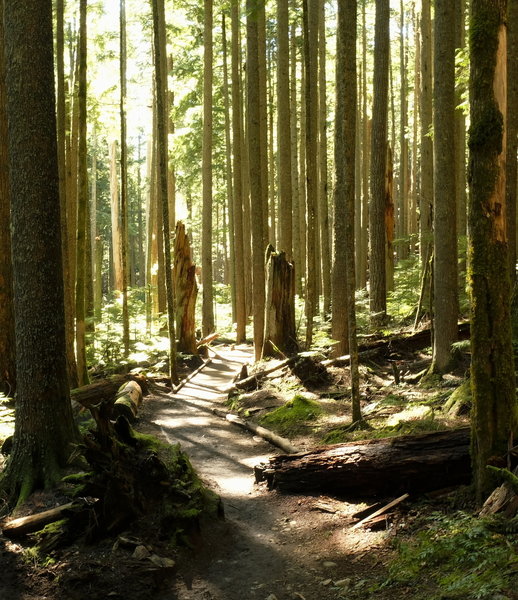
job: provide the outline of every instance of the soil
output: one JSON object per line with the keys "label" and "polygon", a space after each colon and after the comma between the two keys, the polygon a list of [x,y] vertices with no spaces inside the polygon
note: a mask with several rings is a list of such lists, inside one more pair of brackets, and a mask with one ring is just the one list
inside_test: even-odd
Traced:
{"label": "soil", "polygon": [[[0,536],[0,598],[11,600],[93,600],[109,598],[169,600],[332,600],[346,598],[365,598],[370,584],[384,575],[386,564],[392,554],[391,542],[395,534],[405,528],[406,510],[382,531],[371,531],[366,528],[352,529],[354,513],[366,506],[324,496],[285,496],[254,483],[253,467],[278,451],[270,444],[214,415],[212,408],[224,408],[225,390],[245,362],[252,362],[251,348],[244,347],[218,348],[212,362],[174,396],[158,390],[145,399],[136,429],[157,436],[170,443],[180,442],[203,481],[221,497],[225,518],[202,523],[200,531],[190,537],[188,546],[178,550],[167,547],[162,540],[153,538],[145,522],[139,522],[117,539],[106,539],[92,546],[74,545],[65,549],[50,551],[46,560],[34,557],[28,550],[31,542],[17,543]],[[56,502],[56,498],[40,493],[25,510],[37,512]],[[298,447],[308,447],[315,443],[314,434],[300,433],[296,439]],[[150,561],[149,554],[176,561],[174,565],[166,560],[158,570]],[[337,422],[344,412],[343,403],[335,415]],[[375,597],[392,599],[388,590]]]}

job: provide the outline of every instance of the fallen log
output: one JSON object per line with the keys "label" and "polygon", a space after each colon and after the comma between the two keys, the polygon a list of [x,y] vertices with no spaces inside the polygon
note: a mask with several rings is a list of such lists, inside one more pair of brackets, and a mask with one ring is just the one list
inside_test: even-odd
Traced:
{"label": "fallen log", "polygon": [[375,439],[325,447],[294,455],[281,455],[270,458],[268,462],[257,466],[255,472],[257,481],[266,481],[270,489],[274,488],[284,492],[314,492],[335,494],[340,496],[365,497],[392,495],[399,493],[418,493],[460,484],[468,483],[470,479],[469,427],[454,430],[391,438]]}
{"label": "fallen log", "polygon": [[146,381],[145,377],[127,374],[125,375],[115,375],[109,378],[97,381],[82,387],[71,390],[70,394],[74,409],[74,412],[78,412],[80,406],[89,409],[95,407],[101,404],[111,403],[115,401],[115,397],[120,387],[128,381],[134,381],[138,382],[145,396],[148,392]]}
{"label": "fallen log", "polygon": [[210,358],[204,361],[203,361],[201,365],[181,381],[174,388],[173,386],[172,394],[177,394],[180,389],[200,372],[209,364],[213,361]]}
{"label": "fallen log", "polygon": [[264,379],[268,375],[291,364],[296,361],[296,356],[293,356],[278,363],[272,367],[262,370],[250,376],[233,383],[225,392],[229,394],[239,390],[244,390],[249,391],[256,388],[260,380]]}
{"label": "fallen log", "polygon": [[140,405],[142,404],[143,397],[141,387],[136,381],[130,380],[121,386],[118,391],[115,400],[112,411],[112,419],[115,420],[120,416],[124,416],[132,424],[136,419]]}
{"label": "fallen log", "polygon": [[79,503],[71,502],[40,513],[30,515],[14,519],[6,523],[2,527],[2,531],[5,536],[9,538],[17,538],[22,537],[28,534],[41,529],[47,525],[62,518],[65,513],[76,507],[82,506]]}
{"label": "fallen log", "polygon": [[230,422],[259,436],[289,454],[299,453],[300,449],[295,447],[286,439],[263,427],[242,419],[236,415],[214,408],[213,413],[218,416],[225,419]]}

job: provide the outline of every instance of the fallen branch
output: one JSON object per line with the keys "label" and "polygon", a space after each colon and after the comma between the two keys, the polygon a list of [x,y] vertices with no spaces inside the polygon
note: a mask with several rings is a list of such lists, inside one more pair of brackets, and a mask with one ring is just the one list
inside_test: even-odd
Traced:
{"label": "fallen branch", "polygon": [[40,530],[48,524],[61,519],[66,511],[82,505],[76,502],[71,502],[40,513],[14,519],[3,525],[2,530],[3,534],[9,538],[13,538],[22,537],[32,532]]}
{"label": "fallen branch", "polygon": [[173,387],[172,394],[177,394],[180,389],[200,372],[209,364],[213,361],[209,358],[200,365],[197,369],[192,372],[180,382],[177,386]]}
{"label": "fallen branch", "polygon": [[250,390],[255,388],[260,380],[264,379],[268,375],[287,366],[294,363],[297,357],[295,356],[284,360],[274,366],[255,373],[234,383],[224,392],[229,394],[239,390]]}
{"label": "fallen branch", "polygon": [[351,529],[356,529],[368,523],[376,518],[384,514],[408,498],[410,494],[406,493],[401,496],[390,502],[381,508],[377,510],[360,521],[353,525]]}
{"label": "fallen branch", "polygon": [[198,348],[204,345],[208,345],[209,344],[213,341],[218,338],[220,334],[218,333],[212,333],[199,340],[196,345],[197,347]]}
{"label": "fallen branch", "polygon": [[221,409],[214,408],[213,413],[218,416],[224,418],[231,423],[249,431],[257,435],[278,447],[288,454],[292,454],[299,453],[301,450],[292,445],[288,440],[261,426],[255,424],[249,421],[246,421],[237,416],[220,410]]}

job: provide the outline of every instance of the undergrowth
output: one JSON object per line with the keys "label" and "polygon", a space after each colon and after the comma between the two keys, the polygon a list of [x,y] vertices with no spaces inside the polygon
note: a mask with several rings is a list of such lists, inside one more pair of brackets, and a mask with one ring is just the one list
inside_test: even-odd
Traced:
{"label": "undergrowth", "polygon": [[272,411],[261,419],[261,424],[284,435],[295,435],[309,421],[315,421],[320,414],[322,414],[323,410],[319,403],[300,395],[295,395],[293,399],[289,401],[284,405]]}
{"label": "undergrowth", "polygon": [[515,589],[518,580],[518,519],[507,520],[499,516],[482,519],[459,511],[452,514],[433,513],[424,519],[422,529],[409,541],[396,541],[398,555],[389,567],[389,578],[371,590],[377,595],[385,588],[399,588],[412,589],[412,598],[429,600],[450,599],[480,600],[516,598]]}

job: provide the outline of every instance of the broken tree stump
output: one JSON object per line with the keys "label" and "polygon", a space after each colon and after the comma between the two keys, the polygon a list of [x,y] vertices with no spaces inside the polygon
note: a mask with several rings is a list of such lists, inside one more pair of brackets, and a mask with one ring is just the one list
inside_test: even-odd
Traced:
{"label": "broken tree stump", "polygon": [[176,329],[178,340],[177,347],[180,352],[190,354],[198,354],[195,333],[195,308],[198,291],[195,272],[196,267],[192,260],[190,245],[183,222],[178,221],[176,225],[174,252],[173,278],[176,303],[175,313]]}
{"label": "broken tree stump", "polygon": [[264,342],[262,352],[262,357],[284,357],[298,351],[296,335],[295,308],[295,271],[293,263],[288,261],[285,252],[276,252],[271,243],[266,249],[266,289]]}
{"label": "broken tree stump", "polygon": [[354,442],[318,448],[312,451],[293,455],[282,455],[270,458],[269,462],[255,467],[256,481],[266,481],[270,489],[274,488],[284,492],[315,492],[335,494],[340,496],[363,497],[393,495],[397,493],[417,493],[470,482],[471,473],[469,448],[470,432],[469,427],[455,430]]}
{"label": "broken tree stump", "polygon": [[121,385],[128,381],[138,381],[144,395],[148,394],[148,390],[145,378],[141,376],[127,375],[116,375],[109,378],[97,381],[82,387],[71,390],[70,394],[74,408],[74,412],[78,412],[79,408],[78,405],[88,409],[99,406],[101,404],[109,404],[115,401],[115,396]]}

